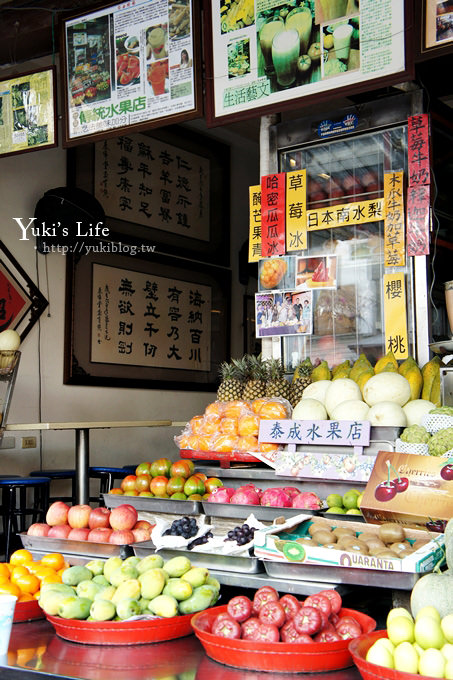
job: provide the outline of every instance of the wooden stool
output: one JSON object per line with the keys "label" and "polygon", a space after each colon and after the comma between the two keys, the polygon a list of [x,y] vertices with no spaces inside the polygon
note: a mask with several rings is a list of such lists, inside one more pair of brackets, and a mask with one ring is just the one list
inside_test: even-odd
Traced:
{"label": "wooden stool", "polygon": [[[0,478],[0,489],[2,493],[2,510],[4,534],[5,561],[9,561],[10,554],[16,549],[16,544],[19,548],[22,544],[15,534],[26,531],[27,527],[26,518],[30,516],[30,524],[37,522],[44,522],[49,503],[50,477],[16,477],[12,476]],[[33,490],[33,495],[29,502],[27,498],[27,489]]]}
{"label": "wooden stool", "polygon": [[76,474],[74,469],[52,469],[50,470],[36,470],[29,473],[29,477],[49,477],[51,481],[62,480],[71,480],[71,496],[49,496],[49,503],[59,500],[67,503],[76,504]]}

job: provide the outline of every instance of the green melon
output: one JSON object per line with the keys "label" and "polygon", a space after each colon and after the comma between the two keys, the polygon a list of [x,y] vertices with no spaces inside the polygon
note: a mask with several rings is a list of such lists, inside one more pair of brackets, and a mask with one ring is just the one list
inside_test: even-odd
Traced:
{"label": "green melon", "polygon": [[453,574],[447,573],[436,573],[432,572],[422,576],[415,584],[412,590],[410,601],[411,612],[414,618],[422,607],[435,605],[441,617],[441,618],[449,614],[453,614]]}

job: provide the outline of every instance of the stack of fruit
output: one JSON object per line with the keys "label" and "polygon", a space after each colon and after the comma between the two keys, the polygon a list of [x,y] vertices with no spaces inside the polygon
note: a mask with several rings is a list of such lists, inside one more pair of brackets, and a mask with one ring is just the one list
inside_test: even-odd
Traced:
{"label": "stack of fruit", "polygon": [[62,583],[48,584],[42,588],[38,602],[46,614],[67,619],[85,619],[91,621],[124,620],[141,614],[155,615],[167,618],[195,613],[213,605],[218,599],[220,588],[219,582],[209,575],[208,569],[201,567],[192,567],[190,560],[184,556],[178,556],[165,562],[160,555],[154,554],[143,558],[129,557],[123,560],[119,557],[112,557],[106,560],[94,559],[83,565],[70,566],[62,572]]}
{"label": "stack of fruit", "polygon": [[17,597],[19,603],[38,599],[41,591],[48,584],[62,583],[62,573],[69,565],[61,553],[47,553],[38,560],[34,560],[32,553],[26,549],[19,549],[12,553],[8,562],[0,563],[0,595],[13,595]]}
{"label": "stack of fruit", "polygon": [[323,505],[322,500],[313,492],[302,492],[298,489],[294,487],[274,487],[263,490],[250,483],[237,488],[225,487],[214,489],[208,498],[208,502],[248,505],[257,505],[275,507],[282,507],[304,509],[319,510]]}
{"label": "stack of fruit", "polygon": [[195,473],[193,461],[186,459],[173,462],[166,458],[161,458],[151,462],[143,462],[138,465],[134,474],[129,474],[123,479],[119,488],[112,488],[108,493],[129,496],[154,497],[162,499],[169,498],[176,500],[205,500],[214,489],[223,485],[222,481],[216,477],[207,477],[203,472]]}
{"label": "stack of fruit", "polygon": [[123,545],[150,540],[150,535],[153,525],[145,520],[139,520],[137,510],[129,504],[122,504],[111,510],[104,507],[91,508],[88,504],[80,504],[69,506],[61,501],[54,501],[47,510],[45,523],[34,523],[27,529],[27,534],[33,536],[45,536],[53,538]]}
{"label": "stack of fruit", "polygon": [[360,504],[364,493],[352,488],[343,494],[332,493],[327,496],[326,501],[328,508],[325,513],[356,515],[362,515],[360,508]]}

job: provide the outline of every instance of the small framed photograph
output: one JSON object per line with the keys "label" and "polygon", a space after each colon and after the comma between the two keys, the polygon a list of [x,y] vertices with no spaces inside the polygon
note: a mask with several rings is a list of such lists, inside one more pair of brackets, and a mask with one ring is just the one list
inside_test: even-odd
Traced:
{"label": "small framed photograph", "polygon": [[317,289],[337,289],[337,256],[327,256],[305,257],[296,257],[295,288],[299,291],[307,291]]}
{"label": "small framed photograph", "polygon": [[312,331],[313,305],[312,291],[303,292],[293,291],[284,291],[276,293],[256,293],[255,298],[256,338],[296,335],[310,335]]}

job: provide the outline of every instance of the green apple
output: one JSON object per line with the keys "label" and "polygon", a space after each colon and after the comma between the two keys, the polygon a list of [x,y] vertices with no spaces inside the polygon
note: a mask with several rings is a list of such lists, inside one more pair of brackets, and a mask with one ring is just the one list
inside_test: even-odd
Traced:
{"label": "green apple", "polygon": [[414,623],[407,616],[396,616],[387,624],[387,633],[391,642],[396,646],[405,641],[410,643],[414,642]]}
{"label": "green apple", "polygon": [[386,625],[388,625],[391,620],[396,617],[402,616],[406,616],[408,618],[413,622],[413,618],[411,614],[406,608],[401,607],[397,607],[390,610],[387,616]]}
{"label": "green apple", "polygon": [[395,670],[403,671],[414,674],[418,672],[419,657],[417,652],[410,642],[405,641],[396,646],[393,655]]}
{"label": "green apple", "polygon": [[389,652],[393,655],[393,654],[395,647],[391,641],[386,637],[382,637],[384,638],[380,638],[373,644],[377,645],[381,645],[388,649]]}
{"label": "green apple", "polygon": [[453,643],[453,614],[448,614],[442,618],[441,623],[441,628],[448,643]]}
{"label": "green apple", "polygon": [[392,669],[394,668],[393,654],[383,645],[377,645],[375,642],[369,649],[366,656],[366,661],[375,664],[386,667]]}
{"label": "green apple", "polygon": [[445,666],[444,673],[444,678],[447,680],[453,680],[453,659],[448,659]]}
{"label": "green apple", "polygon": [[445,643],[445,638],[440,623],[431,616],[424,616],[416,620],[414,630],[415,640],[425,651],[429,648],[433,648],[440,650]]}
{"label": "green apple", "polygon": [[441,650],[440,650],[446,660],[453,659],[453,644],[447,642],[442,646]]}
{"label": "green apple", "polygon": [[424,651],[420,657],[419,662],[419,674],[435,678],[444,678],[444,675],[446,663],[444,658],[439,649],[429,648]]}
{"label": "green apple", "polygon": [[441,617],[438,611],[434,606],[430,605],[422,607],[418,612],[415,618],[416,622],[419,618],[421,618],[425,616],[430,616],[436,620],[440,623],[441,621]]}

